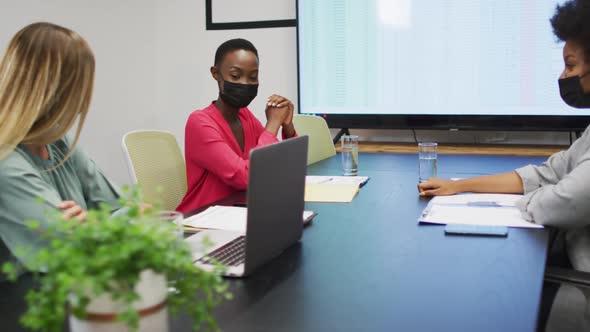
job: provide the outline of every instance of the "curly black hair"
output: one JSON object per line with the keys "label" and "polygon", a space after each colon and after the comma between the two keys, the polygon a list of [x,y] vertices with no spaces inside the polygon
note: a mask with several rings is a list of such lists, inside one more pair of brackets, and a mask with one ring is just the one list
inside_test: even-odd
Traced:
{"label": "curly black hair", "polygon": [[258,59],[258,52],[254,45],[250,41],[239,38],[235,38],[237,39],[232,39],[225,42],[220,45],[216,50],[214,62],[215,66],[219,66],[226,54],[233,51],[238,50],[245,50],[253,52]]}
{"label": "curly black hair", "polygon": [[573,40],[581,44],[584,49],[585,58],[590,62],[590,0],[569,0],[561,5],[557,5],[554,16],[550,20],[555,36],[561,41]]}

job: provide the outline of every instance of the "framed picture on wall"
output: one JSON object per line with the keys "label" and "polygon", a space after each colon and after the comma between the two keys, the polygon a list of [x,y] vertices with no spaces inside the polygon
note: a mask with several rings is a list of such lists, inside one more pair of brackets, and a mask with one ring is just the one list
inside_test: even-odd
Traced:
{"label": "framed picture on wall", "polygon": [[206,30],[222,30],[245,29],[268,28],[292,27],[296,26],[295,4],[293,0],[252,0],[248,1],[236,0],[206,0]]}

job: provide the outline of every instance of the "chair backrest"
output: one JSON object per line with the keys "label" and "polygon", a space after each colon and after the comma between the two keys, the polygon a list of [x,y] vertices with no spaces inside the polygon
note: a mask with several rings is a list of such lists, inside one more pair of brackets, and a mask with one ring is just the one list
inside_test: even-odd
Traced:
{"label": "chair backrest", "polygon": [[175,137],[170,132],[147,130],[138,130],[125,134],[122,141],[123,149],[127,158],[130,174],[133,181],[141,186],[146,204],[161,204],[162,209],[169,210],[174,210],[180,203],[187,191],[187,183],[186,168],[183,156]]}
{"label": "chair backrest", "polygon": [[309,137],[308,159],[307,164],[312,164],[335,155],[336,151],[332,139],[329,129],[325,120],[321,117],[317,116],[297,114],[293,116],[293,123],[298,135],[308,135]]}

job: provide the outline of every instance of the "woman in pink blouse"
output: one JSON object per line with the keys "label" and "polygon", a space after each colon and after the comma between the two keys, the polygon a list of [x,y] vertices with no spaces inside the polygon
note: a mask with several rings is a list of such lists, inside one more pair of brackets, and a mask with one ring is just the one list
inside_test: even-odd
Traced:
{"label": "woman in pink blouse", "polygon": [[259,65],[258,52],[252,43],[243,39],[232,39],[221,44],[216,51],[214,65],[210,70],[219,87],[219,97],[204,109],[195,111],[189,116],[185,129],[185,153],[188,183],[188,191],[177,209],[181,212],[187,212],[228,196],[238,191],[246,190],[248,182],[249,162],[250,149],[278,142],[277,135],[281,126],[283,139],[293,137],[296,133],[292,123],[293,105],[289,100],[281,96],[273,95],[268,98],[266,108],[267,123],[263,126],[247,107],[257,94],[258,86],[258,69]]}

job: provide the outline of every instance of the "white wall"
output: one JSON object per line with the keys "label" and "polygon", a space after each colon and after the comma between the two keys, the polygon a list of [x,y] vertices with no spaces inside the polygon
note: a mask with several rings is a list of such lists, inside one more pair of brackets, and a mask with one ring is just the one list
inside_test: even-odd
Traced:
{"label": "white wall", "polygon": [[[124,133],[136,129],[156,129],[173,131],[183,147],[185,120],[193,110],[203,108],[217,97],[217,87],[209,73],[209,68],[213,63],[214,52],[220,43],[230,38],[243,37],[253,42],[259,50],[261,62],[259,98],[253,102],[251,107],[257,116],[264,120],[263,104],[265,97],[273,93],[280,93],[296,102],[296,28],[223,31],[205,31],[205,1],[190,0],[0,0],[0,47],[3,53],[13,34],[27,24],[37,21],[50,21],[73,29],[85,37],[95,52],[97,67],[94,96],[90,113],[82,134],[81,144],[114,181],[121,184],[130,182],[121,147],[121,138]],[[295,1],[283,1],[291,5],[294,14]]]}
{"label": "white wall", "polygon": [[[94,51],[97,59],[96,83],[91,111],[82,134],[81,144],[114,181],[122,184],[129,182],[127,167],[121,151],[121,138],[124,133],[136,129],[159,129],[173,132],[183,147],[185,121],[190,112],[207,106],[217,95],[217,87],[209,73],[217,45],[228,39],[238,37],[249,39],[259,50],[261,83],[258,97],[250,107],[260,119],[264,121],[263,102],[272,93],[282,94],[297,103],[296,32],[294,27],[286,28],[224,31],[205,31],[205,1],[194,0],[0,0],[0,47],[4,49],[15,32],[27,24],[42,20],[50,21],[74,29],[87,39]],[[458,132],[460,133],[417,131],[420,138],[440,141],[484,142],[494,139],[516,142],[568,143],[567,134],[542,134]],[[388,141],[414,141],[411,132],[402,130],[356,130],[365,139]],[[273,7],[280,3],[280,18],[295,17],[295,0],[273,0]],[[214,16],[224,14],[223,7],[240,0],[213,1]]]}

